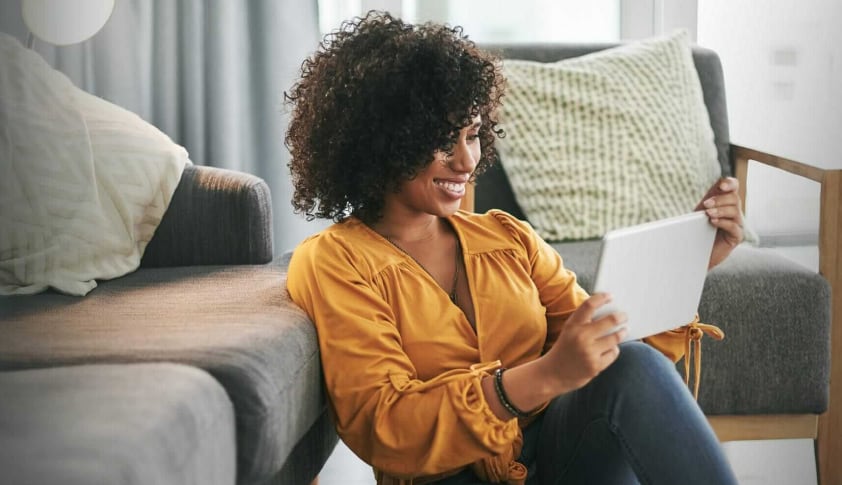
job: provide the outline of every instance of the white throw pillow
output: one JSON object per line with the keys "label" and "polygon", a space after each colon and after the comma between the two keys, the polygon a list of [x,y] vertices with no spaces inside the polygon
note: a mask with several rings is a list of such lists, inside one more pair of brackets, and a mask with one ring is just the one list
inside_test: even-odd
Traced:
{"label": "white throw pillow", "polygon": [[542,237],[554,241],[598,238],[610,230],[692,211],[708,189],[721,174],[712,130],[686,32],[681,31],[669,36],[645,40],[554,63],[508,60],[503,64],[509,87],[501,111],[502,125],[508,135],[499,144],[503,167],[510,181],[517,200],[527,217]]}
{"label": "white throw pillow", "polygon": [[38,54],[25,48],[14,38],[0,33],[0,218],[0,295],[33,294],[51,287],[70,295],[84,295],[96,286],[96,280],[115,278],[135,270],[167,207],[186,163],[190,163],[185,149],[135,114],[76,88],[66,76],[50,67]]}

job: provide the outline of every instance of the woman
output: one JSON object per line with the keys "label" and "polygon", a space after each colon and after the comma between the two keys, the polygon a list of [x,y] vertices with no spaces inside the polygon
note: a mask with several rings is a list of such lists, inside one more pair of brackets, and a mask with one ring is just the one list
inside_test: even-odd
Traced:
{"label": "woman", "polygon": [[[602,335],[625,320],[621,313],[593,319],[594,311],[610,300],[609,294],[587,295],[555,251],[522,222],[499,210],[477,215],[458,210],[468,182],[491,163],[493,140],[502,134],[495,115],[505,86],[496,60],[476,48],[459,29],[435,25],[411,26],[387,15],[373,14],[342,26],[302,68],[302,77],[287,96],[293,111],[286,142],[292,153],[290,165],[295,187],[293,206],[310,217],[332,218],[337,224],[301,243],[290,262],[287,287],[292,299],[308,313],[317,328],[325,379],[338,433],[351,449],[374,467],[378,483],[563,483],[727,484],[736,482],[712,430],[668,359],[642,342],[619,344],[626,332]],[[719,233],[710,267],[723,260],[743,237],[735,179],[724,179],[702,201]]]}

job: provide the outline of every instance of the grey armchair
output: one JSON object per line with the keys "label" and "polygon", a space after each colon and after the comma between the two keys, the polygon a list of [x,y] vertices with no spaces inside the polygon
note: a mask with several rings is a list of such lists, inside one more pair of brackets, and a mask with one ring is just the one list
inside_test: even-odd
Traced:
{"label": "grey armchair", "polygon": [[[842,236],[839,231],[842,214],[842,170],[825,170],[730,143],[722,67],[716,52],[695,46],[692,55],[701,81],[723,175],[734,175],[741,181],[741,195],[744,204],[748,160],[755,160],[821,183],[820,276],[769,251],[739,246],[729,259],[709,273],[699,310],[701,321],[719,325],[726,333],[725,341],[706,344],[699,401],[721,441],[793,438],[815,439],[821,485],[842,484],[842,392],[842,355],[831,360],[831,349],[842,349],[842,312],[831,313],[831,306],[842,309]],[[463,208],[482,212],[495,207],[526,219],[499,164],[478,178],[474,191],[463,201]],[[508,58],[550,62],[594,52],[613,45],[558,44],[554,45],[484,45]],[[552,244],[587,289],[592,284],[600,243],[596,240]]]}

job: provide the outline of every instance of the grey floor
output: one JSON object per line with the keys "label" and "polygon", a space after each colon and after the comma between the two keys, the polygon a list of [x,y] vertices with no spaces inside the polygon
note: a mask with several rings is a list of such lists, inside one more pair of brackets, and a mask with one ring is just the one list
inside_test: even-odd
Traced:
{"label": "grey floor", "polygon": [[[726,443],[724,447],[741,485],[817,485],[812,440],[784,440]],[[375,481],[370,467],[356,457],[341,441],[320,474],[319,485],[374,485]]]}
{"label": "grey floor", "polygon": [[[741,485],[817,485],[812,440],[775,440],[771,441],[733,442],[724,444],[726,453],[731,461]],[[323,469],[319,478],[319,485],[375,485],[371,469],[340,442]],[[815,246],[792,247],[769,249],[777,252],[815,271],[818,269],[818,252]]]}
{"label": "grey floor", "polygon": [[371,468],[363,462],[340,441],[319,476],[319,485],[374,485],[375,482]]}

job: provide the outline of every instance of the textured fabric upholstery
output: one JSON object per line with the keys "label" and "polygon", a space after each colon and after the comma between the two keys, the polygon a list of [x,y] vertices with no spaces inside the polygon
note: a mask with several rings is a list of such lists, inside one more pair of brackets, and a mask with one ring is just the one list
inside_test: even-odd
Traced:
{"label": "textured fabric upholstery", "polygon": [[576,273],[579,284],[585,289],[590,292],[593,286],[601,247],[601,242],[598,240],[589,240],[585,241],[578,241],[563,243],[552,243],[551,246],[562,256],[565,267],[569,268]]}
{"label": "textured fabric upholstery", "polygon": [[[708,274],[699,310],[701,321],[720,325],[726,336],[723,342],[704,340],[700,404],[707,414],[819,413],[827,408],[828,401],[830,304],[829,285],[822,277],[770,251],[741,246],[724,262]],[[693,54],[711,121],[723,174],[733,174],[728,149],[729,139],[723,75],[718,55],[708,49],[693,47]],[[475,209],[479,213],[495,207],[503,209],[522,219],[526,219],[515,199],[504,171],[497,164],[477,179]],[[583,288],[591,289],[601,246],[599,240],[553,243],[568,267],[575,271]],[[535,45],[489,46],[506,57],[544,61],[553,61],[584,54],[613,45]]]}
{"label": "textured fabric upholstery", "polygon": [[495,145],[506,162],[503,167],[522,207],[537,233],[547,240],[598,238],[608,230],[679,215],[694,207],[712,184],[721,177],[722,171],[687,31],[671,33],[552,63],[506,58],[501,64],[508,83],[499,115],[506,134]]}
{"label": "textured fabric upholstery", "polygon": [[830,288],[824,278],[787,259],[765,250],[741,246],[729,258],[710,273],[706,282],[699,310],[701,321],[720,325],[727,337],[721,342],[710,342],[704,348],[702,383],[700,403],[708,414],[822,413],[827,409],[829,387],[830,343]]}
{"label": "textured fabric upholstery", "polygon": [[[728,146],[730,144],[724,82],[721,63],[717,54],[712,50],[693,45],[692,50],[694,63],[699,74],[705,102],[711,122],[720,163],[723,169],[723,174],[728,175],[733,173]],[[619,44],[521,44],[511,45],[487,44],[481,46],[490,50],[505,58],[530,60],[542,62],[551,62],[583,55],[615,46]]]}
{"label": "textured fabric upholstery", "polygon": [[168,209],[148,246],[141,262],[141,267],[155,267],[197,265],[245,264],[268,263],[272,258],[271,195],[268,186],[262,179],[248,174],[204,166],[188,165],[185,169]]}
{"label": "textured fabric upholstery", "polygon": [[314,471],[319,472],[333,451],[339,439],[336,433],[333,421],[328,410],[326,408],[321,416],[310,428],[304,438],[300,440],[287,459],[283,467],[277,475],[264,483],[276,485],[299,484],[310,484],[314,477]]}
{"label": "textured fabric upholstery", "polygon": [[[220,382],[235,405],[237,431],[238,483],[260,483],[277,475],[295,447],[317,420],[323,417],[326,409],[315,330],[304,313],[289,301],[285,288],[285,269],[275,263],[267,265],[207,266],[144,269],[101,285],[83,299],[48,292],[34,297],[9,298],[3,301],[2,338],[0,342],[0,370],[52,367],[79,364],[172,361],[204,369]],[[313,459],[310,480],[324,463]]]}
{"label": "textured fabric upholstery", "polygon": [[[734,170],[731,164],[729,146],[730,142],[724,81],[721,63],[718,56],[714,51],[694,45],[692,49],[694,63],[700,78],[705,104],[707,108],[713,130],[718,159],[722,168],[723,175],[733,175]],[[615,46],[618,44],[520,44],[512,45],[489,44],[481,46],[506,58],[532,60],[542,62],[551,62],[587,54]],[[506,211],[521,219],[526,219],[521,208],[516,201],[513,191],[500,164],[496,164],[485,173],[478,177],[476,189],[476,210],[481,213],[490,208],[498,208]]]}
{"label": "textured fabric upholstery", "polygon": [[231,485],[235,480],[235,426],[232,406],[222,387],[211,377],[199,369],[173,364],[153,364],[77,366],[0,373],[0,460],[1,482],[11,484],[43,484],[86,485],[90,484]]}

